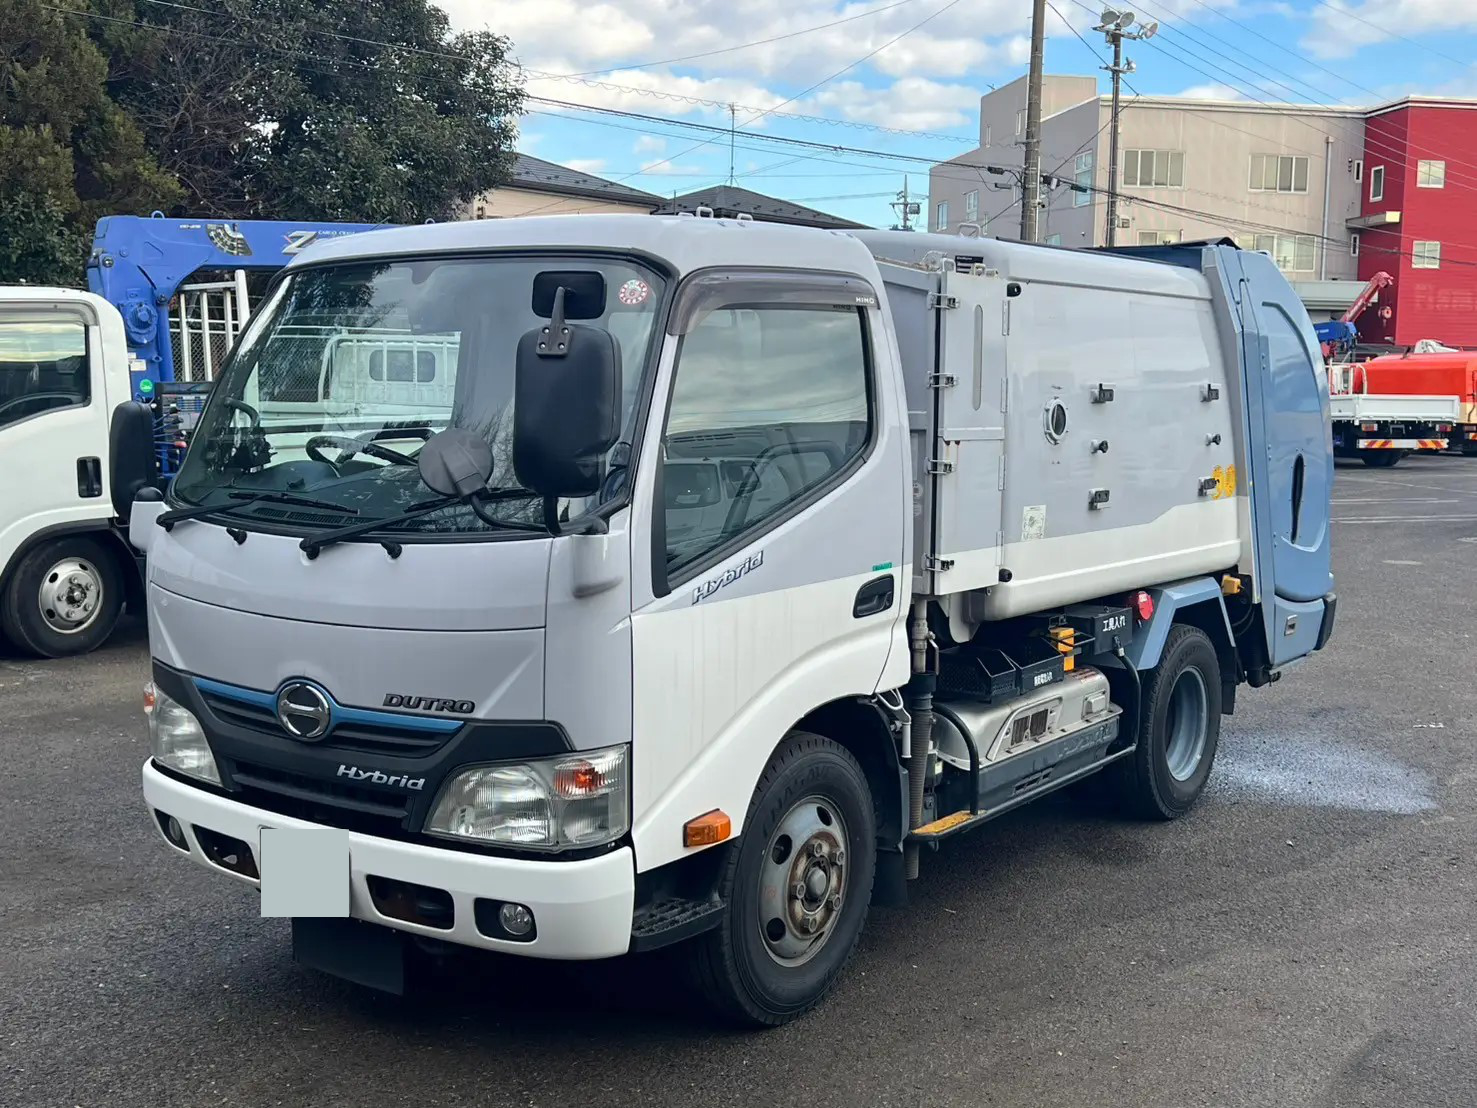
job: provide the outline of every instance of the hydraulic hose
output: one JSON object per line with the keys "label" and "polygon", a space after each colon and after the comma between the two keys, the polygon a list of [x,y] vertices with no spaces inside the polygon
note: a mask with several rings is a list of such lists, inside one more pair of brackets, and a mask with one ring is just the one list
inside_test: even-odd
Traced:
{"label": "hydraulic hose", "polygon": [[[914,830],[922,824],[934,715],[932,707],[935,678],[931,674],[914,676],[907,707],[911,718],[910,755],[907,768],[909,792],[909,831]],[[919,843],[908,842],[905,853],[905,876],[909,881],[919,876]]]}

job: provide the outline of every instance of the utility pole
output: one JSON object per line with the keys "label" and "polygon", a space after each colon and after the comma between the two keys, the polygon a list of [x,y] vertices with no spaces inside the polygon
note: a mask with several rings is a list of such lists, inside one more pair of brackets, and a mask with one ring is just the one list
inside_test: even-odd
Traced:
{"label": "utility pole", "polygon": [[1099,25],[1094,29],[1105,34],[1106,41],[1113,47],[1113,63],[1103,68],[1110,72],[1112,84],[1107,212],[1105,246],[1115,246],[1118,226],[1118,198],[1120,126],[1120,86],[1123,75],[1134,72],[1135,68],[1131,59],[1125,63],[1122,44],[1124,40],[1139,40],[1151,38],[1158,31],[1158,23],[1141,24],[1136,31],[1132,29],[1136,18],[1133,12],[1104,8]]}
{"label": "utility pole", "polygon": [[1036,242],[1038,238],[1038,222],[1041,192],[1040,168],[1041,164],[1041,141],[1040,128],[1044,54],[1045,0],[1033,0],[1031,48],[1028,84],[1020,238],[1024,242]]}
{"label": "utility pole", "polygon": [[911,217],[921,213],[921,206],[918,202],[910,200],[909,179],[905,174],[904,188],[897,195],[897,199],[890,205],[900,214],[900,223],[894,225],[893,230],[912,231]]}
{"label": "utility pole", "polygon": [[736,121],[736,107],[735,103],[729,103],[730,115],[730,159],[728,184],[733,187],[736,183],[734,162]]}

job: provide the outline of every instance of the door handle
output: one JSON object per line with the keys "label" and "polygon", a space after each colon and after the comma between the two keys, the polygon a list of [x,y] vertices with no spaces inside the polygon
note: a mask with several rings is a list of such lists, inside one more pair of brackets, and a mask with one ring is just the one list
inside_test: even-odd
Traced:
{"label": "door handle", "polygon": [[853,609],[853,618],[864,618],[889,610],[893,605],[895,597],[895,583],[891,575],[871,580],[862,586],[857,593]]}
{"label": "door handle", "polygon": [[102,486],[100,461],[99,457],[84,457],[77,459],[76,465],[79,497],[86,498],[100,497],[103,491]]}

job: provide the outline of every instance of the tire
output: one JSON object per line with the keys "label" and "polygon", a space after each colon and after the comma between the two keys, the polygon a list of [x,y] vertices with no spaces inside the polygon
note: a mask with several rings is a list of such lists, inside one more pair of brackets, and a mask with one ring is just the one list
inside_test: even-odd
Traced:
{"label": "tire", "polygon": [[1220,666],[1214,645],[1200,628],[1179,624],[1170,629],[1158,667],[1143,676],[1135,754],[1108,768],[1103,784],[1121,813],[1140,819],[1173,820],[1185,814],[1201,795],[1209,777],[1218,746],[1222,699]]}
{"label": "tire", "polygon": [[124,605],[124,581],[114,552],[97,539],[86,534],[62,537],[42,543],[21,557],[0,600],[0,628],[17,647],[43,657],[54,658],[88,653],[102,644],[115,627]]}
{"label": "tire", "polygon": [[1405,457],[1408,452],[1396,450],[1362,450],[1359,455],[1366,466],[1377,468],[1389,468],[1395,466]]}
{"label": "tire", "polygon": [[[721,926],[689,944],[686,953],[692,983],[726,1020],[754,1027],[775,1027],[791,1021],[815,1006],[833,986],[857,944],[867,916],[875,873],[875,811],[866,778],[855,758],[840,745],[822,736],[796,731],[787,736],[759,781],[740,839],[724,864],[718,889],[727,907]],[[797,899],[788,878],[802,865],[807,894]],[[839,889],[840,908],[830,907],[831,889]],[[819,925],[812,934],[800,931],[807,919]],[[824,851],[819,859],[808,851],[817,847]]]}

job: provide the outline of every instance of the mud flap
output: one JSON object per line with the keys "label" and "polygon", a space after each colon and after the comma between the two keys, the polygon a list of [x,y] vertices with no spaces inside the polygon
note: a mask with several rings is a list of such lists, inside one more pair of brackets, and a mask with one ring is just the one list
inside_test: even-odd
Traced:
{"label": "mud flap", "polygon": [[399,996],[406,995],[408,974],[405,937],[399,931],[349,918],[293,918],[292,923],[292,951],[294,960],[304,967],[322,972],[365,987]]}

